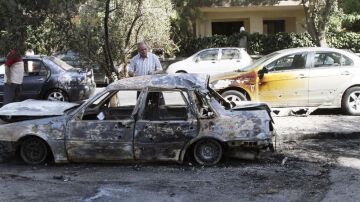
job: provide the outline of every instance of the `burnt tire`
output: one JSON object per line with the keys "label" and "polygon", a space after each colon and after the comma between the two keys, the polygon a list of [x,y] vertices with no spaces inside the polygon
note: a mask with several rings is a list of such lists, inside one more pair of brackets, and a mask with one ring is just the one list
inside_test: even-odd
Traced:
{"label": "burnt tire", "polygon": [[248,101],[248,97],[247,99],[246,95],[239,91],[233,90],[229,90],[227,91],[226,91],[221,94],[224,99],[229,102],[233,102],[237,105],[238,105],[243,101]]}
{"label": "burnt tire", "polygon": [[46,162],[49,152],[47,144],[42,139],[34,137],[29,137],[31,138],[28,138],[23,141],[22,142],[20,146],[20,156],[23,161],[28,164],[32,165],[36,165],[43,164]]}
{"label": "burnt tire", "polygon": [[54,90],[50,90],[45,96],[45,99],[51,101],[69,101],[69,99],[67,95],[63,90],[59,89],[52,89]]}
{"label": "burnt tire", "polygon": [[195,160],[199,165],[210,166],[217,164],[221,159],[223,154],[223,150],[222,146],[218,141],[211,139],[205,139],[198,141],[195,145],[193,151],[194,158]]}
{"label": "burnt tire", "polygon": [[360,87],[353,87],[349,89],[348,89],[343,96],[342,101],[342,109],[345,114],[352,115],[360,115]]}

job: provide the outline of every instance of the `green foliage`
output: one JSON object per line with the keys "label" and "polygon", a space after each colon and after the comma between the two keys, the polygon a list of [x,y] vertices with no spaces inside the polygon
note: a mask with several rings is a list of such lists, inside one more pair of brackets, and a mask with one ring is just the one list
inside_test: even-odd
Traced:
{"label": "green foliage", "polygon": [[353,51],[354,52],[360,52],[360,35],[359,33],[351,32],[329,32],[327,35],[327,40],[330,47],[332,47],[344,49],[349,49]]}
{"label": "green foliage", "polygon": [[339,5],[343,10],[346,14],[360,14],[360,1],[358,0],[341,0],[340,2],[339,0]]}

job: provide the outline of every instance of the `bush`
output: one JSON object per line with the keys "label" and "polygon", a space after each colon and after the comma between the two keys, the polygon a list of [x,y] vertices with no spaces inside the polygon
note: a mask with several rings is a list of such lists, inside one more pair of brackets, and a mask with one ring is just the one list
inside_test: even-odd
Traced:
{"label": "bush", "polygon": [[[243,34],[246,34],[248,38],[248,54],[255,54],[264,55],[278,50],[290,48],[303,47],[311,47],[315,46],[315,44],[308,33],[279,33],[271,35],[268,35],[256,33],[251,34],[243,33],[239,33],[229,36],[224,36],[216,35],[211,37],[193,38],[189,38],[184,40],[179,44],[180,50],[177,55],[187,57],[195,53],[200,50],[207,48],[226,47],[237,47],[239,43],[239,39],[241,38]],[[360,34],[351,32],[340,32],[338,33],[328,33],[327,38],[328,43],[330,47],[341,48],[346,49],[350,49],[355,52],[360,52]]]}

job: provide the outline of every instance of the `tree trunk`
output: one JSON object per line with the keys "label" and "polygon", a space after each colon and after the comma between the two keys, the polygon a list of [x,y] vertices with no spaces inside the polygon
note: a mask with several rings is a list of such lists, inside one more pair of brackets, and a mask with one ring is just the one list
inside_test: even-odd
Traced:
{"label": "tree trunk", "polygon": [[[114,65],[113,59],[112,58],[109,40],[109,29],[108,25],[110,10],[110,0],[106,0],[105,5],[104,27],[104,49],[106,65],[108,70],[111,70],[111,72],[115,72],[118,77],[118,72]],[[107,75],[111,82],[112,81],[119,78],[113,78],[113,75],[110,74],[111,75]],[[106,71],[107,74],[109,74],[109,72],[110,71]]]}
{"label": "tree trunk", "polygon": [[[326,24],[328,23],[331,13],[332,10],[334,6],[337,6],[337,0],[324,0],[324,4],[322,6],[320,0],[301,0],[302,6],[303,4],[306,20],[307,30],[309,33],[311,37],[317,46],[323,47],[327,47],[328,45],[326,39]],[[319,20],[315,21],[315,19],[316,18]]]}

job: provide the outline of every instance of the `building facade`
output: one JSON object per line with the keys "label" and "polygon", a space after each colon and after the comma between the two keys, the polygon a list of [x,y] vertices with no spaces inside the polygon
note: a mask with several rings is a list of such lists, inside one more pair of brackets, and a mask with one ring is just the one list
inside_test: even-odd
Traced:
{"label": "building facade", "polygon": [[199,7],[201,17],[196,22],[196,35],[199,37],[216,35],[230,35],[239,31],[242,26],[250,33],[273,34],[280,32],[285,32],[289,33],[291,32],[300,33],[306,31],[304,27],[305,21],[305,15],[303,6],[300,3],[300,1],[280,1],[279,3],[272,5],[257,5],[237,6],[227,5],[203,7]]}

